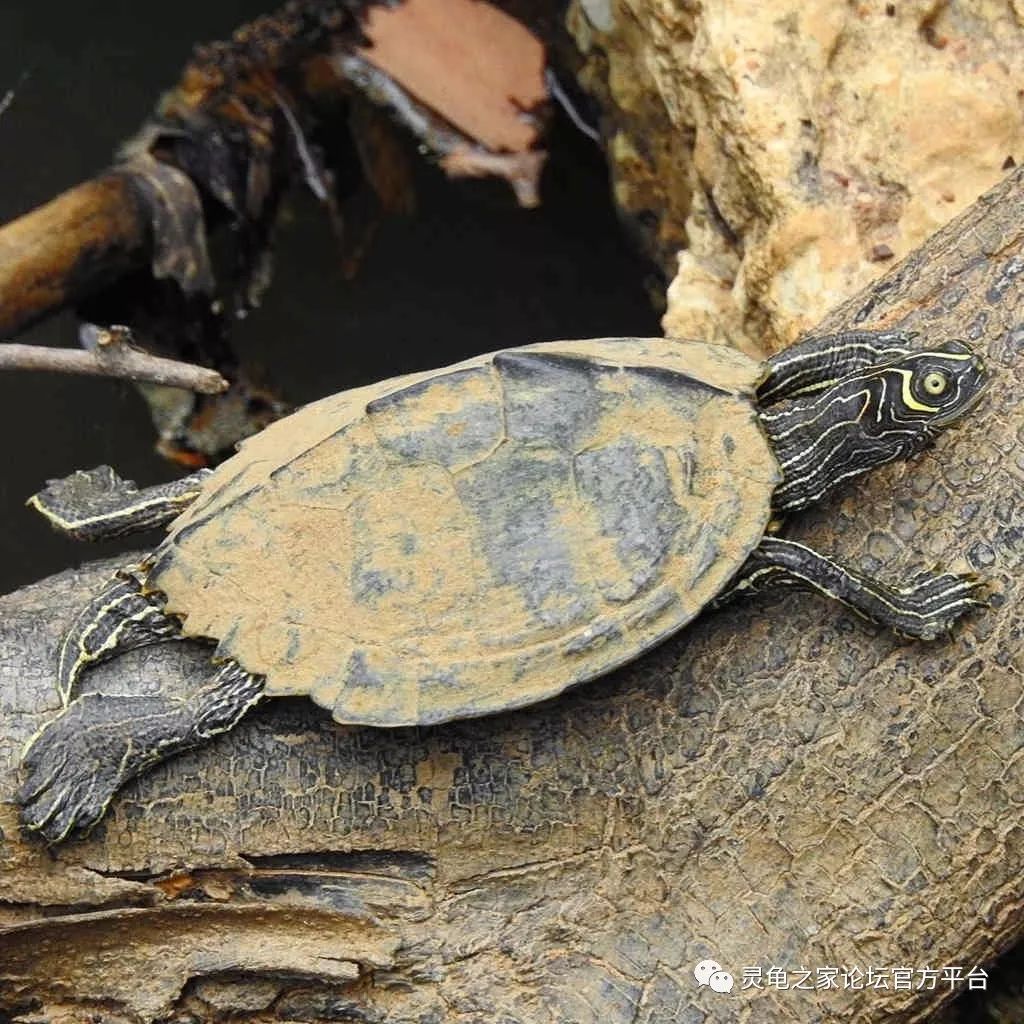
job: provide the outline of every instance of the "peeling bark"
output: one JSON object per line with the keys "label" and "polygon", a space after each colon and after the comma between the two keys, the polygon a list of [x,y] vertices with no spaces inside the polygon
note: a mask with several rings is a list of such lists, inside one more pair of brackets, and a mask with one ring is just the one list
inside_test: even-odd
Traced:
{"label": "peeling bark", "polygon": [[[627,669],[534,709],[429,729],[376,730],[340,727],[306,701],[273,701],[208,747],[177,758],[125,788],[92,838],[49,851],[19,834],[13,794],[21,746],[59,703],[53,685],[54,648],[72,613],[111,568],[93,564],[0,599],[0,1008],[53,1021],[81,1021],[90,1010],[107,1022],[199,1019],[517,1022],[810,1021],[922,1021],[948,991],[740,989],[743,967],[935,967],[986,962],[1021,935],[1022,628],[1019,579],[1024,563],[1024,408],[1018,400],[1024,373],[1024,172],[1016,172],[872,287],[831,315],[825,327],[903,325],[937,338],[964,336],[987,355],[995,382],[971,419],[915,463],[884,468],[793,525],[792,536],[891,579],[923,563],[968,564],[993,580],[994,605],[936,644],[906,643],[806,594],[762,599],[712,614]],[[89,688],[145,693],[199,678],[205,652],[180,643],[129,655],[89,673]],[[730,996],[696,988],[691,967],[711,956],[738,977]]]}

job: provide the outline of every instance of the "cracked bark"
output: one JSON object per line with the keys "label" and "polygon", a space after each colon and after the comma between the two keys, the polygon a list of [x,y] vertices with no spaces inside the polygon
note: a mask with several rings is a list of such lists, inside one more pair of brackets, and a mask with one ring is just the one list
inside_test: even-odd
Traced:
{"label": "cracked bark", "polygon": [[[384,731],[339,727],[307,701],[271,701],[218,741],[172,761],[125,788],[93,837],[49,852],[19,834],[12,798],[22,744],[57,705],[52,666],[60,631],[110,564],[70,572],[0,599],[0,1008],[72,1022],[98,1011],[106,1022],[197,1019],[512,1022],[808,1021],[922,1021],[948,994],[941,991],[740,989],[727,996],[696,988],[691,966],[710,956],[740,977],[744,967],[937,966],[984,963],[1021,936],[1022,627],[1018,578],[1024,565],[1024,408],[1017,399],[1024,375],[1024,172],[1018,171],[868,290],[836,310],[824,327],[903,325],[937,338],[964,336],[986,354],[995,379],[988,397],[967,422],[912,465],[885,467],[794,525],[792,535],[890,579],[922,564],[969,565],[994,580],[998,606],[965,622],[948,642],[905,643],[807,595],[765,598],[712,614],[627,669],[534,709],[442,727]],[[182,643],[134,653],[90,673],[89,688],[149,693],[205,674],[202,650]]]}

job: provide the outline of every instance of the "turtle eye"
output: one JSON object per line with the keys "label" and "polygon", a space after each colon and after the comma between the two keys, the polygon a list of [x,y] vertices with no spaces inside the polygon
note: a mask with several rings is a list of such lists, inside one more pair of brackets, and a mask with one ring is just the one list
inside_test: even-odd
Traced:
{"label": "turtle eye", "polygon": [[925,374],[922,380],[922,386],[924,391],[931,396],[938,396],[943,394],[946,390],[949,384],[949,379],[947,375],[941,371],[933,370]]}

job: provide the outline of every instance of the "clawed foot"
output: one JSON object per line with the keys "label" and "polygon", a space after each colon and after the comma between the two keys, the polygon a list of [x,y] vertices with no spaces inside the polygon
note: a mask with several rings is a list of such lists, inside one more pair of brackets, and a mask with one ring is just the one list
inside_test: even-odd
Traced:
{"label": "clawed foot", "polygon": [[61,842],[73,831],[88,831],[103,815],[114,794],[127,781],[161,758],[149,737],[173,730],[173,719],[181,714],[167,699],[152,697],[108,697],[91,693],[73,702],[61,715],[46,725],[32,740],[22,760],[26,779],[16,798],[23,805],[22,822],[27,829],[38,833],[49,843]]}
{"label": "clawed foot", "polygon": [[110,512],[124,505],[137,491],[136,485],[119,477],[111,467],[104,465],[90,470],[78,471],[64,478],[49,480],[44,488],[28,500],[28,504],[45,516],[56,528],[77,539],[91,540],[95,531],[94,523]]}
{"label": "clawed foot", "polygon": [[124,494],[138,492],[134,482],[124,480],[109,465],[101,465],[89,470],[78,470],[66,477],[50,479],[36,497],[57,503],[74,500],[76,504],[89,504],[106,501]]}
{"label": "clawed foot", "polygon": [[77,540],[98,540],[122,536],[165,523],[177,515],[194,500],[210,471],[202,470],[174,481],[140,490],[133,481],[121,479],[110,466],[100,466],[87,471],[78,471],[65,478],[49,480],[46,487],[29,499],[28,504],[36,509],[59,531]]}
{"label": "clawed foot", "polygon": [[981,594],[986,582],[976,574],[936,573],[927,569],[913,578],[907,586],[900,589],[899,594],[903,607],[897,610],[899,620],[894,627],[904,635],[918,639],[931,640],[949,632],[956,621],[971,609],[987,606],[987,602]]}

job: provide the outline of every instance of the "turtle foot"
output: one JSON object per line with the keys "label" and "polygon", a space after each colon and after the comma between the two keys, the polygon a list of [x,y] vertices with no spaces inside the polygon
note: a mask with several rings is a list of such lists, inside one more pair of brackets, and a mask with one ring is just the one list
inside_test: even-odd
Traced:
{"label": "turtle foot", "polygon": [[752,592],[782,585],[814,590],[843,603],[865,618],[886,626],[907,637],[930,641],[948,633],[957,620],[967,612],[987,605],[981,594],[986,583],[973,573],[960,574],[930,570],[918,573],[901,586],[894,587],[846,568],[802,544],[785,538],[765,537],[716,603],[744,591]]}
{"label": "turtle foot", "polygon": [[29,499],[28,504],[42,514],[59,530],[77,539],[92,540],[94,523],[139,494],[134,482],[123,480],[110,466],[102,465],[90,470],[79,470],[64,478],[50,479],[42,490]]}
{"label": "turtle foot", "polygon": [[894,627],[901,634],[918,639],[931,640],[948,633],[959,618],[973,609],[987,607],[987,602],[982,595],[986,582],[976,574],[940,573],[925,571],[914,577],[906,587],[900,589],[899,594],[901,607],[893,607],[897,617]]}
{"label": "turtle foot", "polygon": [[174,750],[184,722],[181,704],[159,697],[128,697],[88,694],[74,701],[63,713],[45,726],[30,743],[23,758],[24,782],[16,798],[22,805],[22,820],[25,828],[41,835],[48,843],[59,843],[75,831],[86,832],[101,819],[115,793],[124,783]]}
{"label": "turtle foot", "polygon": [[111,467],[104,465],[85,471],[78,471],[65,478],[49,480],[44,488],[28,500],[28,504],[44,516],[54,528],[72,538],[89,541],[115,538],[164,524],[177,515],[195,499],[210,471],[202,470],[180,479],[140,490],[133,481],[121,479]]}

